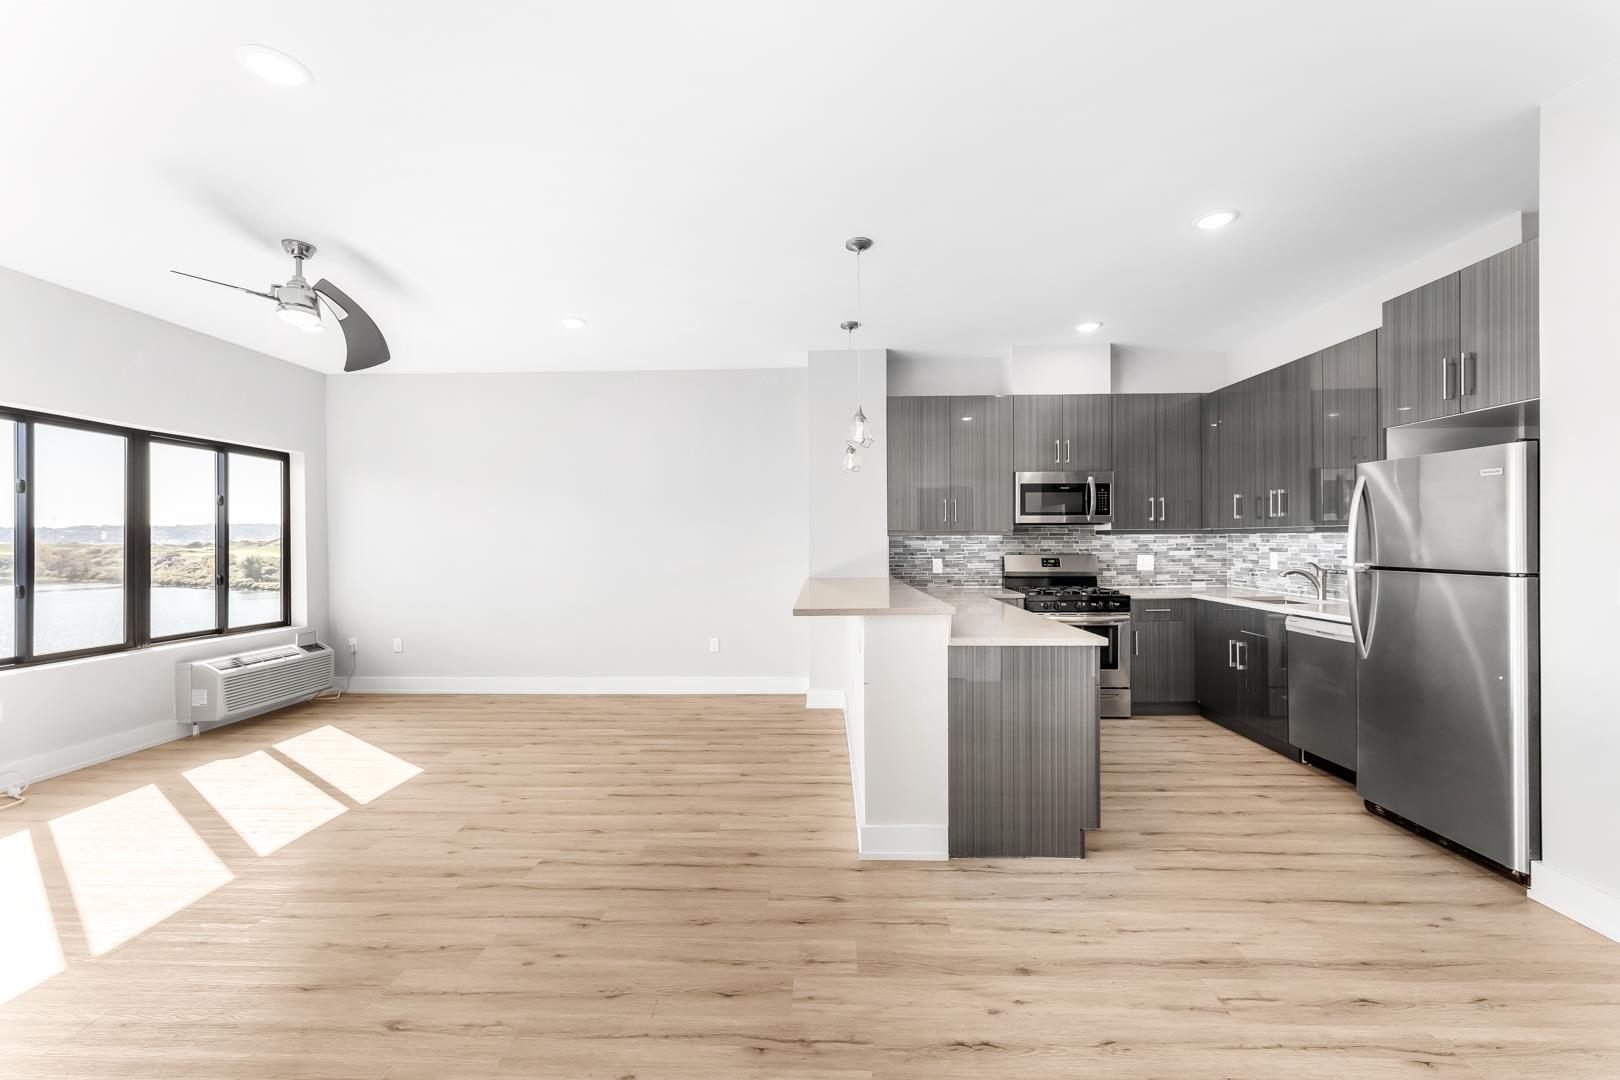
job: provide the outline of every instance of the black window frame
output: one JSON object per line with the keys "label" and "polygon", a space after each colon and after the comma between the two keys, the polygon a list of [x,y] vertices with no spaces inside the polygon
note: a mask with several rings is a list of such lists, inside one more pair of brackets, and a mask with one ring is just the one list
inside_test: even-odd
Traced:
{"label": "black window frame", "polygon": [[[204,640],[290,627],[294,568],[291,556],[291,454],[282,451],[84,420],[26,409],[0,406],[0,421],[14,422],[16,473],[9,480],[15,493],[13,557],[16,656],[0,659],[0,671],[113,654],[177,642]],[[35,424],[43,424],[123,437],[125,441],[124,601],[124,640],[118,643],[43,655],[34,652],[35,548],[33,525]],[[215,454],[215,627],[153,638],[150,623],[151,579],[150,448],[153,442],[206,450]],[[229,626],[229,458],[230,454],[249,455],[279,462],[281,481],[280,566],[280,620],[236,627]]]}

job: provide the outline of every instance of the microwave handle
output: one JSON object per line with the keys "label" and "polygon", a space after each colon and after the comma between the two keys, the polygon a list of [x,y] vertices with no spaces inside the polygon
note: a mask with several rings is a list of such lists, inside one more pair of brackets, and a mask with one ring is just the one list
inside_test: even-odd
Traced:
{"label": "microwave handle", "polygon": [[1098,511],[1097,508],[1097,487],[1094,476],[1088,476],[1088,502],[1087,511],[1089,516],[1096,516]]}

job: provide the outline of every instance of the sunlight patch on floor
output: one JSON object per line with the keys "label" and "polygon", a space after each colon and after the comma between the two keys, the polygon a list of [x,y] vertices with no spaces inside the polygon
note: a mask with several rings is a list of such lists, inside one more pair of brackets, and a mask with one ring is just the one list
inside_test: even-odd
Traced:
{"label": "sunlight patch on floor", "polygon": [[155,785],[148,785],[53,820],[50,827],[92,955],[103,955],[233,879],[233,875]]}
{"label": "sunlight patch on floor", "polygon": [[269,855],[345,812],[346,807],[264,751],[256,751],[241,757],[221,759],[192,769],[182,774],[259,856]]}
{"label": "sunlight patch on floor", "polygon": [[276,744],[275,748],[292,760],[357,802],[367,804],[418,774],[423,770],[361,739],[328,725]]}
{"label": "sunlight patch on floor", "polygon": [[64,962],[47,894],[38,865],[31,835],[24,831],[0,839],[0,1005],[64,970]]}

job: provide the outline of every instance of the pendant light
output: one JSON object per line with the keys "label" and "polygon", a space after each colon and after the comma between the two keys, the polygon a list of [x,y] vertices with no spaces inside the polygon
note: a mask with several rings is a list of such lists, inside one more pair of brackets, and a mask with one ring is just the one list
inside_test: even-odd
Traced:
{"label": "pendant light", "polygon": [[859,472],[861,467],[859,450],[871,447],[875,441],[871,425],[861,404],[862,390],[862,364],[861,351],[854,346],[853,334],[863,325],[859,322],[861,290],[861,254],[872,247],[873,240],[858,236],[845,241],[845,248],[855,254],[855,313],[857,318],[842,322],[839,327],[846,332],[847,350],[855,352],[857,383],[857,407],[849,425],[842,467],[847,472]]}

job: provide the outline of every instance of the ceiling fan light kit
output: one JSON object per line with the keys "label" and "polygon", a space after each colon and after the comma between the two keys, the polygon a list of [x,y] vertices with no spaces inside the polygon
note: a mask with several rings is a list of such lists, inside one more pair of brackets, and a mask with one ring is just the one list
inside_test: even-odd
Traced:
{"label": "ceiling fan light kit", "polygon": [[282,320],[307,332],[319,332],[323,327],[322,302],[330,309],[344,335],[346,345],[345,372],[353,372],[377,366],[388,361],[391,355],[381,331],[365,311],[331,282],[323,278],[311,286],[303,275],[303,264],[317,253],[314,245],[295,239],[283,239],[282,248],[294,261],[294,272],[285,284],[271,286],[269,291],[261,291],[175,270],[171,273],[227,287],[275,302],[277,314]]}

